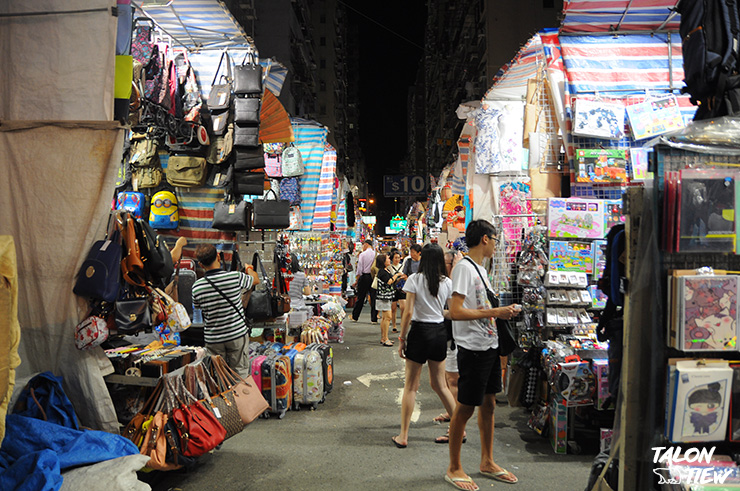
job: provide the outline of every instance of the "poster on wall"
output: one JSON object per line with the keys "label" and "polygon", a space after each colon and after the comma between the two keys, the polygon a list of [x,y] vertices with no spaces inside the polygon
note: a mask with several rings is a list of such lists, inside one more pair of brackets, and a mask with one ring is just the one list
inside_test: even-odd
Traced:
{"label": "poster on wall", "polygon": [[580,98],[575,100],[573,108],[574,119],[572,134],[578,136],[583,136],[608,139],[621,139],[624,135],[625,107],[620,103],[609,103],[601,101],[594,101]]}
{"label": "poster on wall", "polygon": [[548,198],[548,231],[549,237],[562,238],[581,238],[594,239],[603,238],[605,225],[603,200],[595,199],[565,198]]}
{"label": "poster on wall", "polygon": [[633,138],[637,140],[659,135],[679,129],[684,128],[685,124],[675,96],[673,94],[650,99],[641,103],[629,105],[626,109]]}
{"label": "poster on wall", "polygon": [[555,271],[570,271],[591,274],[594,266],[592,250],[592,246],[590,242],[567,241],[558,241],[552,240],[549,245],[549,269]]}
{"label": "poster on wall", "polygon": [[576,181],[586,183],[622,183],[627,181],[627,176],[626,172],[627,164],[626,150],[622,149],[577,149],[576,154]]}
{"label": "poster on wall", "polygon": [[738,276],[726,275],[714,275],[712,276],[686,276],[680,277],[679,292],[681,303],[679,322],[679,340],[684,351],[735,351],[737,339],[737,324],[738,312],[737,308]]}

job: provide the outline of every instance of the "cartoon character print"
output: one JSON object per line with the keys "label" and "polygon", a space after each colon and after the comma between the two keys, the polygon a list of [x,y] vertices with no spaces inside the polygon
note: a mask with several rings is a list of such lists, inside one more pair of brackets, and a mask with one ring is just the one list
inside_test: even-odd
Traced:
{"label": "cartoon character print", "polygon": [[722,407],[721,383],[715,382],[698,388],[691,392],[688,398],[688,404],[690,412],[690,421],[694,429],[694,434],[711,433],[716,429],[712,427],[718,422]]}
{"label": "cartoon character print", "polygon": [[[475,278],[475,285],[476,307],[479,309],[489,309],[493,307],[489,302],[485,287],[481,283],[480,278]],[[485,333],[487,336],[497,338],[497,333],[494,327],[494,322],[492,318],[485,318],[483,319],[477,319],[475,322],[479,330]]]}
{"label": "cartoon character print", "polygon": [[689,278],[685,279],[684,308],[684,350],[718,350],[735,349],[736,342],[737,290],[737,284],[736,279],[718,278]]}

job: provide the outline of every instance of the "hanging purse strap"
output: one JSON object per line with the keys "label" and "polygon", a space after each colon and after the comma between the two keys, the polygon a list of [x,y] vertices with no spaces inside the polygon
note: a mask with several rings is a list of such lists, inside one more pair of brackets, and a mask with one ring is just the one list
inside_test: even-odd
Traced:
{"label": "hanging purse strap", "polygon": [[208,276],[203,276],[206,280],[231,306],[233,308],[236,310],[244,321],[248,332],[248,336],[251,337],[251,333],[252,329],[242,309],[238,308],[236,304],[227,296],[223,292],[220,288],[219,288],[212,282]]}
{"label": "hanging purse strap", "polygon": [[[478,274],[480,278],[487,293],[493,298],[495,298],[495,296],[492,291],[488,288],[488,286],[475,262],[467,256],[465,256],[464,259],[468,260],[473,266],[475,270]],[[494,307],[493,304],[492,307]]]}
{"label": "hanging purse strap", "polygon": [[253,258],[252,265],[256,272],[258,264],[262,274],[262,280],[266,285],[267,283],[267,279],[268,279],[266,271],[263,265],[260,257],[258,253],[256,252],[255,251]]}
{"label": "hanging purse strap", "polygon": [[211,85],[216,85],[221,66],[225,58],[226,62],[226,75],[227,83],[231,84],[232,80],[232,74],[230,57],[225,49],[221,56],[216,72],[215,72],[213,81]]}

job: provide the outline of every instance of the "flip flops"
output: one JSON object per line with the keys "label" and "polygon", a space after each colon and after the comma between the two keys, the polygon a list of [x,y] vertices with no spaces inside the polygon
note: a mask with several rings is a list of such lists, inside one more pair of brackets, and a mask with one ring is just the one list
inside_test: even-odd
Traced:
{"label": "flip flops", "polygon": [[[435,438],[434,442],[440,444],[448,444],[449,442],[449,435],[447,434],[439,437]],[[462,443],[466,443],[468,437],[464,436],[462,442]]]}
{"label": "flip flops", "polygon": [[395,436],[391,438],[395,446],[400,449],[407,448],[407,446],[406,444],[402,444],[397,441]]}
{"label": "flip flops", "polygon": [[434,418],[433,419],[434,422],[439,424],[443,423],[447,423],[450,422],[450,418],[444,414],[440,414],[440,415]]}
{"label": "flip flops", "polygon": [[473,482],[472,478],[468,477],[462,478],[455,478],[448,476],[450,475],[445,474],[445,480],[456,488],[462,490],[469,491],[467,487],[466,488],[460,485],[460,483],[472,483],[475,487],[470,490],[471,491],[479,491],[480,488]]}
{"label": "flip flops", "polygon": [[389,340],[385,341],[386,342],[381,341],[380,345],[381,343],[382,346],[391,347],[393,346],[393,342]]}
{"label": "flip flops", "polygon": [[[495,480],[501,482],[505,483],[514,484],[518,482],[518,478],[511,474],[507,470],[502,468],[502,470],[498,472],[494,472],[480,471],[480,474],[484,476]],[[507,480],[502,477],[507,475],[513,478],[513,480]]]}

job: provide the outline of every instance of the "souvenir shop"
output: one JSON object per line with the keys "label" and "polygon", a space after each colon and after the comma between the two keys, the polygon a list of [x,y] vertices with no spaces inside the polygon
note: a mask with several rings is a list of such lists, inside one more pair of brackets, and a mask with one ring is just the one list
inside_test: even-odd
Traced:
{"label": "souvenir shop", "polygon": [[[465,252],[464,229],[471,219],[486,218],[500,230],[500,242],[488,267],[491,285],[503,304],[518,303],[524,308],[515,325],[520,348],[509,357],[504,377],[508,403],[527,411],[531,430],[549,439],[556,454],[602,451],[610,473],[631,489],[645,489],[654,480],[653,467],[667,480],[692,472],[689,466],[654,464],[652,447],[690,446],[717,447],[713,465],[735,469],[737,423],[730,401],[740,392],[740,368],[735,367],[737,327],[735,283],[737,279],[736,148],[728,148],[735,137],[735,121],[692,122],[696,108],[680,90],[684,76],[679,36],[664,32],[596,36],[566,18],[560,30],[546,29],[532,37],[498,76],[482,101],[461,104],[456,114],[466,122],[459,137],[456,158],[438,176],[426,205],[424,240],[436,241],[448,249]],[[619,51],[621,71],[599,69]],[[646,65],[639,53],[648,48],[655,57]],[[662,26],[675,32],[679,24],[673,19]],[[579,1],[567,8],[577,10]]]}
{"label": "souvenir shop", "polygon": [[[341,295],[346,275],[343,250],[357,233],[354,200],[347,179],[336,176],[337,151],[327,142],[327,128],[317,122],[291,117],[278,100],[286,70],[277,60],[260,60],[258,49],[231,18],[235,31],[229,42],[198,40],[197,49],[169,26],[170,9],[134,11],[129,52],[117,57],[117,81],[129,88],[116,103],[116,117],[131,126],[124,139],[123,156],[116,178],[115,196],[104,238],[91,242],[73,291],[88,304],[88,312],[75,331],[75,345],[82,352],[101,346],[115,370],[105,378],[124,435],[149,457],[147,468],[171,471],[192,464],[196,459],[259,418],[284,418],[288,410],[318,409],[333,387],[333,352],[329,343],[343,343],[346,300]],[[204,271],[194,258],[197,245],[213,243],[226,271],[241,271],[250,263],[260,280],[242,310],[249,327],[249,374],[235,372],[219,356],[210,356],[203,347],[203,314],[193,306],[192,287]],[[305,286],[291,292],[293,280]],[[202,429],[194,428],[201,419],[208,422]]]}

